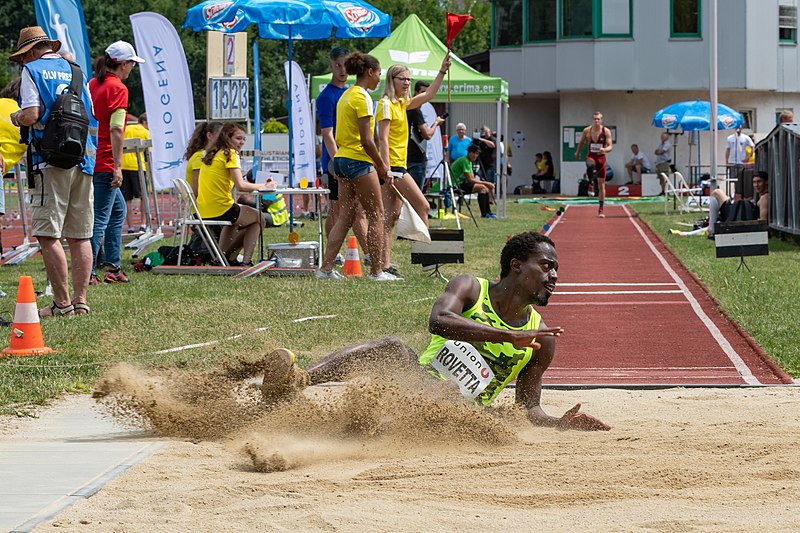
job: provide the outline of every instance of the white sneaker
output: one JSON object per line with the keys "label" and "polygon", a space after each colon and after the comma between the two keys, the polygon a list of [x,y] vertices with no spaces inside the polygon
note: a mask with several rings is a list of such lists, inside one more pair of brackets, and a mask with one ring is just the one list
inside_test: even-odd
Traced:
{"label": "white sneaker", "polygon": [[402,277],[397,276],[385,271],[383,271],[376,275],[370,275],[372,274],[366,276],[367,279],[373,281],[403,281]]}
{"label": "white sneaker", "polygon": [[315,270],[315,277],[318,279],[345,279],[345,276],[335,270],[327,271],[327,272],[320,269]]}

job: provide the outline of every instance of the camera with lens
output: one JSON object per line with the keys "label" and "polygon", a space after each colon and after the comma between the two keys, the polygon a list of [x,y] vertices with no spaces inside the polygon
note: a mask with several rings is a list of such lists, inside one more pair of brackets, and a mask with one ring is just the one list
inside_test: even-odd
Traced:
{"label": "camera with lens", "polygon": [[438,116],[443,119],[447,119],[449,116],[449,112],[445,112]]}

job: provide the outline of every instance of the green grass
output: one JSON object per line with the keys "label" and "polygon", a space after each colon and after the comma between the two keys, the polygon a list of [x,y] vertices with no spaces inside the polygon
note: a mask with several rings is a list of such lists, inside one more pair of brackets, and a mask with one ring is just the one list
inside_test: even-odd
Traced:
{"label": "green grass", "polygon": [[[441,293],[444,282],[410,265],[409,241],[396,241],[393,255],[406,282],[374,284],[365,280],[326,282],[305,277],[273,278],[264,276],[240,281],[217,276],[160,276],[128,270],[131,284],[90,287],[89,304],[93,310],[90,316],[42,320],[45,343],[61,353],[40,358],[0,358],[0,413],[26,414],[30,406],[41,404],[65,392],[88,392],[102,369],[119,362],[130,362],[156,368],[206,369],[239,357],[253,359],[278,346],[292,347],[304,362],[350,343],[395,334],[419,351],[428,343],[427,320],[433,299]],[[754,274],[737,273],[735,260],[714,260],[712,243],[703,238],[666,237],[666,242],[689,268],[696,272],[729,313],[792,375],[800,375],[799,328],[794,317],[800,316],[800,296],[796,276],[800,253],[797,247],[772,239],[770,257],[747,259]],[[509,203],[507,220],[479,221],[480,231],[468,220],[464,220],[467,265],[447,265],[441,270],[450,278],[463,271],[492,278],[499,274],[499,253],[508,236],[527,230],[538,230],[553,213],[540,210],[537,205]],[[32,275],[37,289],[43,290],[45,278],[41,259],[34,257],[19,267],[0,267],[0,286],[13,296],[0,301],[0,315],[12,317],[16,287],[19,275]],[[691,221],[695,216],[664,216],[661,204],[636,206],[644,220],[663,236],[678,220]],[[213,341],[221,342],[203,347],[156,355],[159,350]],[[286,231],[281,229],[267,231],[268,242],[286,242]],[[302,240],[313,240],[317,225],[311,223],[300,230]],[[338,315],[334,318],[294,323],[294,319],[317,315]],[[40,306],[50,302],[42,298]],[[0,332],[10,336],[8,328]]]}

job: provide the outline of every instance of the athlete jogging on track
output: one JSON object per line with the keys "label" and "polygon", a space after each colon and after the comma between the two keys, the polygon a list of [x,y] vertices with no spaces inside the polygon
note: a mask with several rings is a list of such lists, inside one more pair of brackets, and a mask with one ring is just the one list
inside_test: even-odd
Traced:
{"label": "athlete jogging on track", "polygon": [[588,178],[592,181],[592,173],[597,179],[597,192],[599,200],[599,210],[598,215],[601,219],[605,217],[604,212],[606,167],[607,163],[606,158],[606,154],[611,151],[613,147],[611,133],[609,129],[603,125],[603,115],[599,112],[594,112],[592,120],[592,125],[584,129],[575,154],[575,158],[578,159],[584,144],[588,142],[589,146],[586,162]]}
{"label": "athlete jogging on track", "polygon": [[545,306],[555,289],[559,264],[554,242],[539,233],[527,232],[510,238],[500,254],[501,273],[499,281],[495,282],[465,274],[454,278],[434,304],[429,319],[429,329],[433,336],[428,347],[419,357],[397,338],[387,338],[345,348],[331,354],[304,370],[295,366],[293,353],[283,348],[273,351],[266,357],[262,396],[267,404],[290,400],[307,385],[344,380],[355,373],[374,366],[424,369],[458,385],[463,395],[477,403],[488,406],[509,383],[516,379],[515,400],[526,409],[528,418],[534,425],[583,430],[610,430],[609,426],[596,418],[579,412],[579,403],[560,417],[548,416],[540,406],[542,376],[552,362],[555,352],[555,338],[563,332],[561,327],[546,327],[534,306]]}

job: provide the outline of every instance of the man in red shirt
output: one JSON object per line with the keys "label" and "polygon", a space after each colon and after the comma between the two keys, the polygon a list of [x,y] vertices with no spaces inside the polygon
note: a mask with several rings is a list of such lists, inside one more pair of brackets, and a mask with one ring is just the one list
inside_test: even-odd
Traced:
{"label": "man in red shirt", "polygon": [[[133,46],[124,41],[117,41],[107,48],[104,56],[98,60],[95,66],[96,76],[88,84],[94,103],[95,115],[98,121],[98,142],[94,180],[94,227],[91,241],[95,267],[101,266],[96,263],[100,247],[104,243],[104,265],[107,269],[102,280],[109,283],[128,282],[127,278],[121,268],[122,230],[126,215],[126,204],[119,187],[122,183],[122,157],[128,102],[128,89],[122,82],[129,76],[136,64],[145,61],[135,53]],[[101,283],[99,276],[93,273],[89,284],[96,285]]]}

